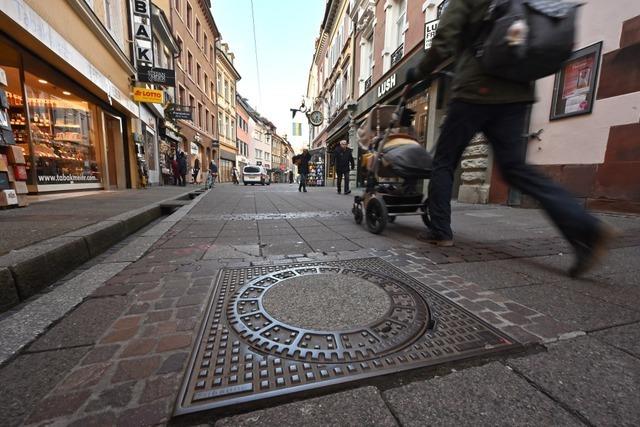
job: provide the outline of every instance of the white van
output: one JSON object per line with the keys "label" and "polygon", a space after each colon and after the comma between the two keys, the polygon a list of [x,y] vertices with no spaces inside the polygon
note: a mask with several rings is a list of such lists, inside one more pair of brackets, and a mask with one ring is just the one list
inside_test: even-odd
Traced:
{"label": "white van", "polygon": [[249,184],[253,185],[258,184],[265,185],[270,185],[271,181],[270,177],[266,170],[263,166],[253,166],[245,166],[243,170],[243,182],[245,186]]}

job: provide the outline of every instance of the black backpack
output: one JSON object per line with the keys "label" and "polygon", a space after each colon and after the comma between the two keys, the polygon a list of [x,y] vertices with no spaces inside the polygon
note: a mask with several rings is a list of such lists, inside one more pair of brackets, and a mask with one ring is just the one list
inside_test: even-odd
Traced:
{"label": "black backpack", "polygon": [[[575,35],[577,9],[580,4],[554,0],[493,0],[490,5],[479,37],[474,45],[475,54],[487,74],[519,82],[530,82],[557,72],[572,53]],[[525,28],[526,35],[519,44],[515,39],[508,40],[510,29]]]}

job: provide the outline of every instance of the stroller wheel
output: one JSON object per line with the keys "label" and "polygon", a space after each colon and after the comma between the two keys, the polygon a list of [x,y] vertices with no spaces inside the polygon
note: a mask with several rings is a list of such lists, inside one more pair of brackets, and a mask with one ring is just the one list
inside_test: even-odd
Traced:
{"label": "stroller wheel", "polygon": [[387,218],[387,222],[390,223],[394,223],[397,217],[395,216],[388,216]]}
{"label": "stroller wheel", "polygon": [[375,234],[378,234],[382,232],[386,226],[387,222],[388,214],[387,209],[384,203],[380,200],[376,198],[372,198],[367,204],[366,209],[366,221],[369,231]]}
{"label": "stroller wheel", "polygon": [[361,224],[363,219],[362,207],[362,203],[354,203],[352,210],[356,224]]}
{"label": "stroller wheel", "polygon": [[426,199],[423,204],[422,208],[423,214],[421,215],[423,222],[425,226],[430,227],[431,223],[428,211],[428,199]]}

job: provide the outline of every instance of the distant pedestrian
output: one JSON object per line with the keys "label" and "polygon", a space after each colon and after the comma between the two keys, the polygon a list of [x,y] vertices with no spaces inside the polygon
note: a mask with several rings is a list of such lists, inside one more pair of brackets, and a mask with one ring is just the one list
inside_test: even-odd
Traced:
{"label": "distant pedestrian", "polygon": [[179,167],[177,158],[179,154],[177,151],[176,156],[176,157],[171,160],[171,166],[174,183],[176,186],[180,184],[180,180]]}
{"label": "distant pedestrian", "polygon": [[237,168],[237,167],[234,166],[232,169],[232,180],[234,184],[239,185],[239,172]]}
{"label": "distant pedestrian", "polygon": [[184,152],[180,152],[179,156],[178,157],[178,166],[180,178],[180,183],[181,187],[186,185],[187,165],[187,160],[186,155]]}
{"label": "distant pedestrian", "polygon": [[309,173],[309,161],[311,160],[311,156],[308,149],[304,149],[297,159],[297,163],[298,167],[300,181],[298,191],[307,192],[306,186],[307,176]]}
{"label": "distant pedestrian", "polygon": [[292,172],[290,169],[288,176],[290,185],[293,184],[294,178],[293,170]]}
{"label": "distant pedestrian", "polygon": [[351,193],[349,183],[349,174],[350,170],[355,168],[355,163],[353,158],[352,151],[348,146],[346,140],[341,140],[338,147],[334,150],[334,160],[337,178],[337,193],[340,194],[342,186],[341,185],[344,177],[344,194],[347,195]]}
{"label": "distant pedestrian", "polygon": [[194,162],[192,178],[193,178],[193,183],[197,185],[198,181],[197,179],[200,171],[200,162],[199,158],[196,158]]}
{"label": "distant pedestrian", "polygon": [[213,158],[210,162],[209,167],[209,176],[211,179],[211,183],[210,187],[215,187],[215,183],[218,173],[218,168]]}

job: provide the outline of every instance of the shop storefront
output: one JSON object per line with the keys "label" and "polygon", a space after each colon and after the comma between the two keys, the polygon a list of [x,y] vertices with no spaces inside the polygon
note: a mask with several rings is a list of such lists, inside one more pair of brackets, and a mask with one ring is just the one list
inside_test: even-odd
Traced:
{"label": "shop storefront", "polygon": [[6,95],[9,106],[8,113],[15,143],[22,148],[26,161],[28,189],[30,193],[56,191],[110,188],[124,188],[131,185],[127,167],[129,153],[126,149],[126,122],[125,118],[77,85],[71,80],[12,41],[0,34],[0,67],[5,72],[7,79]]}
{"label": "shop storefront", "polygon": [[218,165],[219,171],[219,178],[220,182],[232,182],[232,170],[235,165],[236,161],[236,154],[229,152],[224,149],[220,149],[220,164]]}

